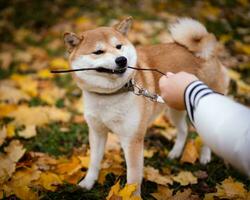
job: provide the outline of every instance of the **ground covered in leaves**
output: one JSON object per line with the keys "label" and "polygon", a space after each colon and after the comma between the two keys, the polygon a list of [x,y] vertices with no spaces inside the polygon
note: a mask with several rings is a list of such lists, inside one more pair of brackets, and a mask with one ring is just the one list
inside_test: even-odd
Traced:
{"label": "ground covered in leaves", "polygon": [[[146,44],[153,44],[167,41],[168,37],[167,24],[178,16],[191,16],[203,22],[209,30],[215,34],[220,42],[219,49],[219,56],[228,69],[231,80],[229,91],[229,96],[250,107],[250,8],[248,0],[172,1],[101,1],[97,0],[87,1],[70,0],[40,1],[12,0],[1,2],[0,9],[0,34],[1,38],[0,67],[0,199],[86,199],[90,200],[103,199],[115,200],[119,199],[132,199],[131,195],[137,185],[125,185],[126,169],[125,162],[116,137],[110,134],[106,152],[99,178],[93,189],[89,191],[79,188],[76,184],[86,173],[89,161],[88,128],[82,114],[84,112],[82,103],[81,92],[77,87],[70,75],[52,75],[49,69],[68,69],[67,55],[62,40],[62,34],[66,31],[80,32],[102,25],[112,25],[124,16],[132,15],[135,20],[129,38],[135,45]],[[203,143],[191,126],[188,140],[182,157],[177,160],[171,160],[167,158],[168,153],[174,144],[175,130],[164,117],[160,116],[150,128],[145,139],[145,146],[144,157],[145,161],[144,176],[142,187],[142,197],[149,200],[206,199],[250,199],[250,180],[224,164],[223,160],[213,155],[212,162],[204,166],[198,163],[200,145]]]}

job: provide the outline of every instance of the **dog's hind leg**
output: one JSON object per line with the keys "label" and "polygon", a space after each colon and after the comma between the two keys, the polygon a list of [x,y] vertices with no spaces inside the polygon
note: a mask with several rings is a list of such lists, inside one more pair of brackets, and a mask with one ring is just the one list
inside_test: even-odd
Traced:
{"label": "dog's hind leg", "polygon": [[200,155],[200,159],[199,160],[201,164],[206,164],[210,162],[211,160],[211,150],[208,146],[207,147],[204,143],[201,149]]}
{"label": "dog's hind leg", "polygon": [[138,187],[136,193],[135,191],[134,195],[140,195],[141,181],[142,183],[143,173],[143,154],[144,138],[142,137],[137,137],[129,138],[125,136],[121,136],[120,138],[121,144],[122,147],[125,155],[126,164],[127,168],[127,183],[129,184],[136,183]]}
{"label": "dog's hind leg", "polygon": [[188,129],[186,121],[186,112],[184,111],[178,111],[170,108],[169,111],[169,116],[170,120],[176,128],[177,130],[177,137],[173,148],[169,153],[168,157],[172,159],[177,158],[181,155],[183,149],[185,144],[188,132]]}
{"label": "dog's hind leg", "polygon": [[87,189],[91,189],[98,178],[99,172],[101,166],[101,162],[103,158],[105,146],[107,139],[107,131],[103,129],[99,128],[97,132],[97,130],[90,127],[89,133],[90,153],[90,161],[89,168],[85,177],[79,184],[82,187]]}

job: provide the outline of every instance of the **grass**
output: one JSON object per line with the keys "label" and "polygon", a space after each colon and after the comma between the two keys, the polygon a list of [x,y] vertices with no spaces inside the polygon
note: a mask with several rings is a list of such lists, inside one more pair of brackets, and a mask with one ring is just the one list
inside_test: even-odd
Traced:
{"label": "grass", "polygon": [[47,153],[54,156],[66,155],[70,155],[75,147],[77,147],[76,148],[88,143],[88,138],[87,136],[88,132],[88,128],[86,124],[77,124],[73,123],[68,126],[58,123],[48,124],[47,126],[38,128],[37,132],[37,136],[31,139],[27,140],[24,141],[25,147],[29,151],[35,151]]}

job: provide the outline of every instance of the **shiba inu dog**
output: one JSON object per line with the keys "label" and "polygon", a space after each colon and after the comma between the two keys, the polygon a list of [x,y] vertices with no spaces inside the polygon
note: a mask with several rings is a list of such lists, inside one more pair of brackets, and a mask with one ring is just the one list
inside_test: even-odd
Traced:
{"label": "shiba inu dog", "polygon": [[[72,69],[89,68],[95,68],[100,67],[111,70],[120,69],[115,73],[111,73],[96,71],[77,71],[73,75],[79,87],[82,89],[84,98],[84,115],[89,127],[89,138],[91,158],[90,165],[86,177],[78,184],[84,188],[91,189],[98,177],[108,132],[110,131],[118,135],[122,147],[124,152],[127,168],[127,183],[136,183],[140,186],[141,182],[143,177],[143,148],[144,138],[147,128],[159,113],[166,109],[168,110],[168,116],[177,129],[177,136],[175,144],[169,155],[171,159],[179,157],[181,155],[187,136],[187,126],[185,118],[186,112],[168,109],[166,105],[150,101],[145,98],[137,96],[133,93],[128,91],[126,86],[131,80],[135,80],[139,86],[147,89],[152,92],[159,94],[159,90],[158,81],[161,75],[153,72],[145,71],[141,71],[137,72],[126,67],[128,66],[151,69],[152,68],[157,69],[165,73],[184,71],[195,74],[201,80],[216,91],[221,93],[225,93],[228,83],[228,78],[226,74],[226,70],[216,57],[216,40],[214,35],[207,32],[206,28],[200,23],[192,19],[186,18],[180,19],[169,27],[173,42],[155,45],[143,46],[135,48],[128,39],[127,35],[132,23],[132,19],[130,16],[113,27],[100,27],[93,30],[86,31],[78,35],[74,33],[65,33],[64,40],[70,52],[69,61]],[[208,147],[203,146],[201,154],[201,163],[205,163],[209,162],[211,153]],[[136,193],[140,194],[140,187]]]}

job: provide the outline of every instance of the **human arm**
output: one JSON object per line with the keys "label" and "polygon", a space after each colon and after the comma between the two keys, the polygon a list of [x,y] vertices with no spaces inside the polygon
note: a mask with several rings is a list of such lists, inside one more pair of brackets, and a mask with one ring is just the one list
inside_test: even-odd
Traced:
{"label": "human arm", "polygon": [[226,161],[239,170],[250,176],[250,112],[249,108],[245,107],[222,95],[214,92],[203,83],[197,80],[195,76],[182,72],[175,75],[170,74],[168,78],[161,79],[160,86],[163,97],[167,103],[170,102],[169,106],[178,109],[186,109],[190,119],[194,126],[206,145],[210,147],[214,153],[221,157]]}

